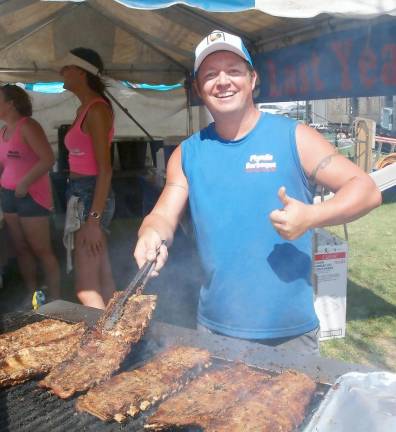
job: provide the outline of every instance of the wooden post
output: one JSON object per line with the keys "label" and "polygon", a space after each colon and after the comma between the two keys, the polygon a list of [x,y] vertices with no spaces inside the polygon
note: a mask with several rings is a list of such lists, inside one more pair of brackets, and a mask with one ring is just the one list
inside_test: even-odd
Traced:
{"label": "wooden post", "polygon": [[355,160],[357,165],[362,168],[365,172],[370,173],[372,170],[372,153],[375,146],[375,136],[376,124],[373,120],[365,118],[360,117],[356,117],[353,122],[353,126],[355,146]]}

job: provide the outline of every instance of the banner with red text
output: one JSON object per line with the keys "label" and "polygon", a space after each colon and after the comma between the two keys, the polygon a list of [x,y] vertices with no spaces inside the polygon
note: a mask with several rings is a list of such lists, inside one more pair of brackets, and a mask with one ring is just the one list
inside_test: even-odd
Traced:
{"label": "banner with red text", "polygon": [[341,97],[354,97],[388,95],[396,95],[396,19],[388,21],[373,25],[367,25],[367,21],[360,27],[345,31],[341,31],[316,38],[312,40],[254,56],[254,65],[260,76],[260,84],[259,93],[256,97],[256,102],[321,99]]}

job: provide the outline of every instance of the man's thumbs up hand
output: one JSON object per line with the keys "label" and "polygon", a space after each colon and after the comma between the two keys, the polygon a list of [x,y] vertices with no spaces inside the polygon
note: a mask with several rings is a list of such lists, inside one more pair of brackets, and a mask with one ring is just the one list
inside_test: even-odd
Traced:
{"label": "man's thumbs up hand", "polygon": [[283,186],[278,189],[278,196],[284,208],[272,211],[269,216],[272,224],[281,237],[288,240],[293,240],[301,236],[306,230],[310,228],[309,212],[310,206],[287,195],[286,188]]}
{"label": "man's thumbs up hand", "polygon": [[283,185],[278,191],[278,195],[281,202],[283,203],[284,207],[286,207],[290,202],[291,204],[292,199],[286,194],[286,189]]}

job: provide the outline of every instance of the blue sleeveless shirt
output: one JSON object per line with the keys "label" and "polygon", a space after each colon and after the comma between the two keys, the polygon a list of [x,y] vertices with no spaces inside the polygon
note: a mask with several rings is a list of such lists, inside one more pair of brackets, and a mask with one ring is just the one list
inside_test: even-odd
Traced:
{"label": "blue sleeveless shirt", "polygon": [[299,335],[312,330],[318,326],[318,320],[314,311],[311,278],[311,232],[306,233],[295,241],[288,241],[281,238],[271,224],[269,217],[270,212],[283,206],[278,197],[278,188],[285,186],[288,195],[305,203],[312,203],[312,193],[300,163],[295,140],[296,122],[283,116],[262,113],[253,130],[240,140],[228,141],[218,136],[213,123],[206,128],[196,133],[182,143],[182,166],[189,185],[189,200],[199,253],[203,264],[205,279],[201,288],[198,310],[198,322],[212,330],[226,335],[247,339],[278,338]]}

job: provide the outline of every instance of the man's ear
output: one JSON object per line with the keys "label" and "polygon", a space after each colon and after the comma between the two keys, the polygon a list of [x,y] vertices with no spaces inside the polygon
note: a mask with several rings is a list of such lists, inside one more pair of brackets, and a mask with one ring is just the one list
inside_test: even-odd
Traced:
{"label": "man's ear", "polygon": [[252,81],[252,85],[251,83],[252,88],[252,92],[259,84],[259,77],[256,71],[254,69],[251,73]]}

